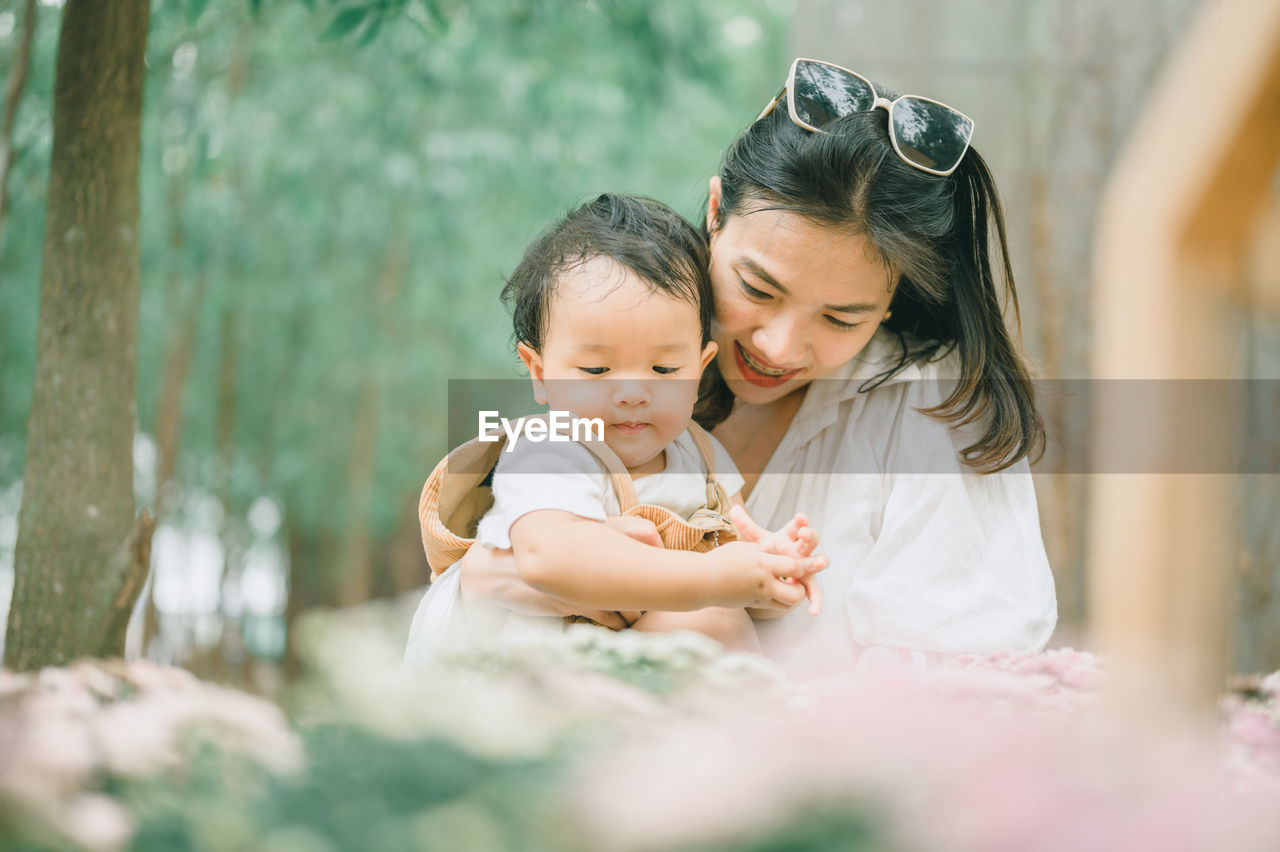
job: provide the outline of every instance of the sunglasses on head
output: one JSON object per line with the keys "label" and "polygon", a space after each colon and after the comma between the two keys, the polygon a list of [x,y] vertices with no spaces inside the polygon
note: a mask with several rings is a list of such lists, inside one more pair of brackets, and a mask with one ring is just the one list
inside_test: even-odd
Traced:
{"label": "sunglasses on head", "polygon": [[974,127],[973,120],[951,107],[932,99],[914,95],[903,95],[891,101],[878,95],[872,83],[864,77],[838,65],[811,59],[799,58],[793,61],[785,86],[755,120],[764,119],[785,98],[790,118],[796,124],[812,132],[823,132],[822,128],[831,121],[856,112],[865,112],[882,107],[888,112],[890,141],[897,155],[911,166],[934,175],[945,176],[955,171],[968,148]]}

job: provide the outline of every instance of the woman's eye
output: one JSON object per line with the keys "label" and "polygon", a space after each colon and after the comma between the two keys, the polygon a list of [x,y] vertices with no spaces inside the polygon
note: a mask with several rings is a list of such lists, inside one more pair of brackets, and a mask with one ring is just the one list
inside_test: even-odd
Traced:
{"label": "woman's eye", "polygon": [[749,298],[757,300],[766,300],[772,298],[770,294],[750,285],[744,280],[740,278],[739,280],[742,290]]}
{"label": "woman's eye", "polygon": [[591,375],[601,375],[607,372],[609,368],[605,367],[578,367],[577,369],[584,373]]}
{"label": "woman's eye", "polygon": [[828,315],[825,318],[834,328],[845,331],[854,329],[858,327],[861,323],[848,323]]}
{"label": "woman's eye", "polygon": [[681,368],[674,367],[655,366],[651,369],[656,373],[663,375],[667,375],[675,373]]}

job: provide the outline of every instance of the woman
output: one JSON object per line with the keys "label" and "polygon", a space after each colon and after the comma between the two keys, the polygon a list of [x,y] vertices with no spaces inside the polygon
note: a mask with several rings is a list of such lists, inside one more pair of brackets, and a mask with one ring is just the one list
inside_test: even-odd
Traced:
{"label": "woman", "polygon": [[[746,479],[746,508],[763,527],[774,528],[802,510],[820,533],[831,564],[820,579],[827,605],[816,619],[789,600],[757,613],[761,644],[798,673],[848,668],[869,647],[883,646],[920,661],[922,654],[1036,649],[1045,645],[1057,619],[1054,586],[1041,538],[1028,461],[1044,440],[1029,376],[1003,322],[1004,299],[1017,308],[998,197],[986,164],[968,144],[972,122],[938,102],[910,96],[896,100],[851,71],[811,60],[795,60],[783,91],[728,150],[719,175],[711,179],[706,224],[711,246],[718,354],[700,400],[700,418],[724,444]],[[463,595],[524,611],[565,614],[577,608],[541,595],[519,581],[510,558],[475,552],[469,553],[461,576]],[[618,621],[617,614],[591,612],[598,621]],[[998,266],[991,261],[989,240],[999,248]]]}

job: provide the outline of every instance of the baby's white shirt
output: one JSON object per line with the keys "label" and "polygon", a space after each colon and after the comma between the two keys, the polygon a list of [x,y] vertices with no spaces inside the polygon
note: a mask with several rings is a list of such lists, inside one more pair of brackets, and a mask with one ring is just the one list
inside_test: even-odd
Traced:
{"label": "baby's white shirt", "polygon": [[[584,518],[601,521],[620,512],[620,506],[606,468],[589,449],[577,442],[522,441],[501,456],[493,476],[494,505],[479,522],[476,539],[487,548],[510,548],[509,528],[522,516],[536,510],[551,509],[565,511]],[[639,502],[662,506],[687,519],[706,504],[706,468],[691,433],[687,429],[665,447],[665,470],[633,480]],[[729,497],[741,491],[744,481],[722,444],[708,434],[713,450],[716,477]]]}

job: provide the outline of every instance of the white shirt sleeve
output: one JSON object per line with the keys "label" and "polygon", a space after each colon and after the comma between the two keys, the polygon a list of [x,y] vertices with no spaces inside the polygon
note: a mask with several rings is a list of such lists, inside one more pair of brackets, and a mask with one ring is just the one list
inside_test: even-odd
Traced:
{"label": "white shirt sleeve", "polygon": [[787,448],[759,481],[747,505],[761,524],[779,524],[796,511],[806,511],[821,537],[819,551],[830,557],[830,567],[818,577],[828,600],[817,619],[798,608],[775,622],[758,623],[762,644],[782,659],[810,671],[848,667],[867,647],[890,646],[914,651],[950,653],[1040,649],[1048,641],[1056,622],[1056,594],[1042,538],[1029,464],[1024,460],[997,474],[979,474],[962,464],[957,451],[973,442],[973,431],[953,428],[917,410],[939,404],[942,394],[935,370],[929,368],[922,379],[890,384],[815,408],[833,419],[812,437]]}
{"label": "white shirt sleeve", "polygon": [[977,474],[962,463],[957,452],[973,440],[973,431],[955,428],[911,409],[935,405],[941,400],[934,381],[906,384],[895,439],[886,452],[883,514],[872,547],[853,568],[844,602],[854,642],[859,646],[888,645],[923,651],[952,652],[985,652],[1040,649],[1046,643],[1056,624],[1056,595],[1040,530],[1034,488],[1026,459],[997,474]]}
{"label": "white shirt sleeve", "polygon": [[493,506],[480,521],[475,537],[486,547],[511,548],[511,525],[528,513],[541,509],[556,509],[596,521],[604,521],[612,485],[603,467],[590,450],[575,441],[519,441],[511,452],[503,452],[493,476]]}
{"label": "white shirt sleeve", "polygon": [[874,546],[856,569],[844,600],[854,641],[860,646],[887,645],[937,652],[985,652],[1040,649],[1048,639],[1056,623],[1056,600],[1042,544],[1021,528],[1028,516],[1017,504],[1035,506],[1030,480],[1024,467],[1022,483],[1015,473],[973,482],[973,474],[900,479],[892,485],[886,509],[886,525]]}

